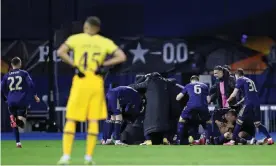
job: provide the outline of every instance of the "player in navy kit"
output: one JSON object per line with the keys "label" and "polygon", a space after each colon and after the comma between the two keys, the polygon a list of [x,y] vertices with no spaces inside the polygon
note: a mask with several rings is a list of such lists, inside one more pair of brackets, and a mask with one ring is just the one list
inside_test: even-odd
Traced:
{"label": "player in navy kit", "polygon": [[176,100],[180,100],[187,93],[189,97],[189,101],[188,101],[186,106],[182,112],[179,120],[178,129],[178,139],[181,145],[182,144],[187,145],[188,143],[188,128],[190,122],[197,120],[199,115],[201,126],[205,129],[206,135],[206,141],[209,142],[211,131],[211,127],[210,114],[208,108],[207,100],[208,92],[208,87],[206,84],[199,82],[199,77],[197,76],[192,76],[190,80],[191,82],[183,88],[182,92],[177,95]]}
{"label": "player in navy kit", "polygon": [[19,69],[21,68],[21,59],[17,57],[16,57],[11,60],[11,62],[12,70],[5,75],[2,79],[1,86],[1,94],[5,96],[2,97],[6,98],[10,115],[11,126],[14,130],[16,140],[16,144],[18,148],[21,148],[21,146],[19,134],[18,127],[23,128],[26,120],[25,118],[26,112],[26,110],[29,104],[28,101],[28,94],[33,93],[35,98],[36,102],[40,102],[39,98],[36,94],[34,90],[34,85],[32,80],[30,76],[27,71]]}
{"label": "player in navy kit", "polygon": [[239,91],[242,91],[244,95],[245,99],[244,100],[244,105],[240,111],[236,123],[233,133],[233,137],[231,141],[225,144],[226,145],[234,145],[236,140],[238,143],[238,134],[244,121],[247,120],[251,120],[253,121],[256,128],[266,136],[267,142],[269,145],[274,143],[273,140],[264,125],[261,124],[260,119],[260,103],[257,89],[256,88],[255,83],[250,79],[244,76],[244,72],[243,69],[238,69],[236,74],[237,78],[236,82],[236,86],[233,92],[227,100],[227,102],[231,101],[237,95]]}
{"label": "player in navy kit", "polygon": [[[140,113],[142,105],[142,100],[141,96],[139,92],[128,86],[119,86],[108,91],[107,95],[106,96],[109,115],[111,115],[111,122],[115,123],[114,124],[110,123],[107,123],[107,125],[114,125],[114,133],[115,145],[122,145],[125,143],[120,142],[120,132],[123,121],[123,115],[121,114],[126,114],[132,116],[138,115]],[[108,133],[109,133],[107,137],[106,144],[110,144],[111,142],[111,133],[109,130]],[[112,127],[107,126],[107,130],[108,129],[111,128]]]}

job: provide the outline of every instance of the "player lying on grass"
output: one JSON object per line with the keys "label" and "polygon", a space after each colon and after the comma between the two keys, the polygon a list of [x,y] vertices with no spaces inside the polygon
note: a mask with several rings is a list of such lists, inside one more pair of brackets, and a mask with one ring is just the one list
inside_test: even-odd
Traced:
{"label": "player lying on grass", "polygon": [[196,120],[198,116],[199,116],[201,120],[200,122],[205,131],[206,135],[206,141],[208,145],[210,142],[211,125],[210,114],[208,108],[207,100],[208,92],[208,87],[206,84],[199,82],[199,77],[197,76],[192,76],[190,80],[192,82],[185,86],[181,93],[179,93],[175,99],[179,101],[186,93],[189,95],[189,101],[188,101],[186,106],[182,112],[179,120],[178,129],[178,138],[179,142],[181,145],[185,145],[189,144],[188,137],[189,137],[188,133],[189,127],[188,127],[191,122]]}
{"label": "player lying on grass", "polygon": [[[124,53],[113,41],[98,34],[101,26],[101,22],[99,18],[95,17],[88,17],[85,22],[83,28],[83,33],[70,36],[65,43],[61,45],[57,52],[58,56],[66,63],[76,69],[76,74],[73,78],[70,94],[67,105],[66,116],[67,121],[64,127],[63,142],[63,154],[58,163],[59,164],[68,164],[70,159],[74,137],[76,130],[76,122],[84,122],[88,121],[88,128],[86,149],[86,153],[84,159],[86,164],[92,164],[93,160],[92,158],[97,140],[97,136],[99,131],[98,121],[103,120],[107,118],[107,113],[104,89],[104,80],[102,76],[105,67],[119,64],[126,61],[126,56]],[[74,61],[69,57],[68,53],[70,49],[74,51]],[[112,58],[105,61],[107,55],[113,55]]]}
{"label": "player lying on grass", "polygon": [[20,69],[22,65],[21,59],[18,57],[14,57],[11,61],[12,70],[5,75],[2,79],[1,86],[1,93],[6,100],[10,114],[11,128],[12,126],[15,136],[16,142],[16,146],[19,148],[23,147],[21,145],[18,127],[23,129],[26,122],[26,118],[25,117],[27,112],[26,111],[29,104],[28,99],[28,95],[31,94],[33,95],[36,102],[40,102],[39,98],[36,94],[34,84],[30,76],[27,71],[23,70]]}
{"label": "player lying on grass", "polygon": [[[225,120],[224,122],[216,121],[216,123],[218,126],[221,133],[221,136],[217,137],[215,137],[213,141],[215,145],[221,145],[232,139],[233,131],[234,127],[236,123],[237,118],[237,114],[235,110],[231,109],[225,114]],[[238,143],[245,144],[254,144],[255,142],[254,135],[255,137],[255,129],[254,125],[252,121],[244,121],[244,122],[241,128],[241,131],[238,133],[239,141]]]}
{"label": "player lying on grass", "polygon": [[267,140],[267,144],[269,144],[269,145],[274,143],[273,140],[264,125],[261,124],[260,119],[260,100],[259,98],[257,89],[254,82],[250,79],[244,76],[244,72],[243,69],[238,69],[236,75],[237,78],[236,82],[236,86],[233,92],[227,100],[228,103],[237,95],[240,90],[244,95],[245,100],[244,104],[242,108],[239,112],[238,118],[233,132],[233,136],[231,140],[227,143],[224,145],[235,145],[236,142],[239,142],[239,139],[238,134],[245,120],[248,120],[254,122],[256,128],[266,136]]}
{"label": "player lying on grass", "polygon": [[111,133],[113,132],[109,131],[113,128],[110,126],[114,125],[114,135],[115,145],[124,145],[124,143],[120,141],[121,127],[124,120],[128,120],[126,118],[127,116],[130,120],[136,117],[140,114],[143,109],[142,108],[142,100],[141,95],[137,91],[130,87],[126,86],[120,86],[109,90],[106,96],[107,99],[108,111],[110,115],[110,120],[108,120],[105,126],[107,127],[103,131],[108,133],[105,142],[102,143],[105,144],[112,144]]}

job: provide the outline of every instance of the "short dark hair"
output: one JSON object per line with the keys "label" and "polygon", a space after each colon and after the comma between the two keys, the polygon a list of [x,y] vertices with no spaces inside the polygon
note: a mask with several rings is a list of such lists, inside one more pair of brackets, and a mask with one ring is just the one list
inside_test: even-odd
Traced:
{"label": "short dark hair", "polygon": [[14,66],[16,66],[20,64],[21,63],[21,59],[19,57],[15,57],[11,60],[11,64]]}
{"label": "short dark hair", "polygon": [[214,69],[215,70],[223,71],[223,67],[221,66],[215,66]]}
{"label": "short dark hair", "polygon": [[244,76],[244,70],[242,68],[238,68],[236,72],[237,75],[240,76]]}
{"label": "short dark hair", "polygon": [[226,65],[222,66],[230,71],[231,69],[232,68],[228,65]]}
{"label": "short dark hair", "polygon": [[87,16],[86,22],[89,23],[90,27],[91,26],[101,27],[101,21],[98,17],[94,16],[89,16],[88,18]]}
{"label": "short dark hair", "polygon": [[194,80],[195,81],[199,81],[199,77],[195,75],[193,75],[190,79],[190,81]]}
{"label": "short dark hair", "polygon": [[237,113],[236,110],[232,109],[231,109],[227,112],[229,113],[233,114],[232,115],[237,117]]}

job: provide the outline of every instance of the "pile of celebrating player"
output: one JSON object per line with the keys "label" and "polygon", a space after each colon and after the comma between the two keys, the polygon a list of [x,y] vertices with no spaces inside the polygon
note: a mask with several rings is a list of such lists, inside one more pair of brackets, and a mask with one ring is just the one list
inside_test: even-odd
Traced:
{"label": "pile of celebrating player", "polygon": [[[270,145],[274,143],[269,133],[265,127],[260,121],[260,103],[257,90],[254,82],[250,79],[244,76],[244,70],[239,68],[233,76],[226,67],[219,66],[214,67],[214,75],[218,81],[209,89],[207,85],[199,81],[199,76],[191,76],[190,83],[183,87],[178,84],[172,79],[167,79],[163,77],[158,73],[152,73],[138,77],[134,84],[127,86],[121,86],[113,88],[108,91],[106,96],[109,115],[104,125],[104,134],[101,143],[104,145],[124,145],[129,144],[152,145],[165,144],[186,145],[190,144],[199,145],[210,144],[214,145],[261,144],[266,144]],[[213,111],[208,111],[208,104],[218,100],[218,107]],[[256,128],[266,137],[261,140],[255,140],[255,132]],[[199,134],[199,128],[200,124],[204,130],[203,134]]]}

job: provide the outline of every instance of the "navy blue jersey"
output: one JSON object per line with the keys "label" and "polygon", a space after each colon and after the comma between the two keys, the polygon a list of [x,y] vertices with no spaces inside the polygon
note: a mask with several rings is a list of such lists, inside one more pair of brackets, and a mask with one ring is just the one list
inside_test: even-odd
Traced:
{"label": "navy blue jersey", "polygon": [[139,101],[141,101],[140,98],[140,94],[134,89],[130,87],[126,86],[121,86],[114,88],[109,91],[114,92],[117,94],[117,99],[119,99],[121,105],[125,105],[129,103],[135,103],[139,98]]}
{"label": "navy blue jersey", "polygon": [[250,79],[246,77],[240,77],[242,78],[238,78],[236,82],[236,88],[240,90],[241,90],[244,95],[245,99],[245,104],[248,105],[259,105],[259,98],[257,89],[254,82]]}
{"label": "navy blue jersey", "polygon": [[22,70],[18,69],[14,69],[8,73],[2,78],[1,87],[2,94],[4,94],[7,98],[7,100],[9,107],[14,107],[12,106],[20,107],[24,107],[28,106],[28,94],[33,93],[34,91],[34,85],[32,80],[30,76],[27,71]]}
{"label": "navy blue jersey", "polygon": [[120,112],[120,108],[125,108],[126,113],[127,112],[129,111],[140,112],[140,108],[142,101],[139,92],[130,87],[126,86],[120,86],[109,90],[106,96],[108,105],[109,112],[114,112],[112,113],[119,114]]}
{"label": "navy blue jersey", "polygon": [[187,102],[187,106],[192,107],[208,107],[207,99],[208,93],[208,86],[206,84],[199,82],[193,82],[195,83],[190,83],[186,85],[183,89],[181,93],[185,94],[187,93],[189,97],[189,101]]}

